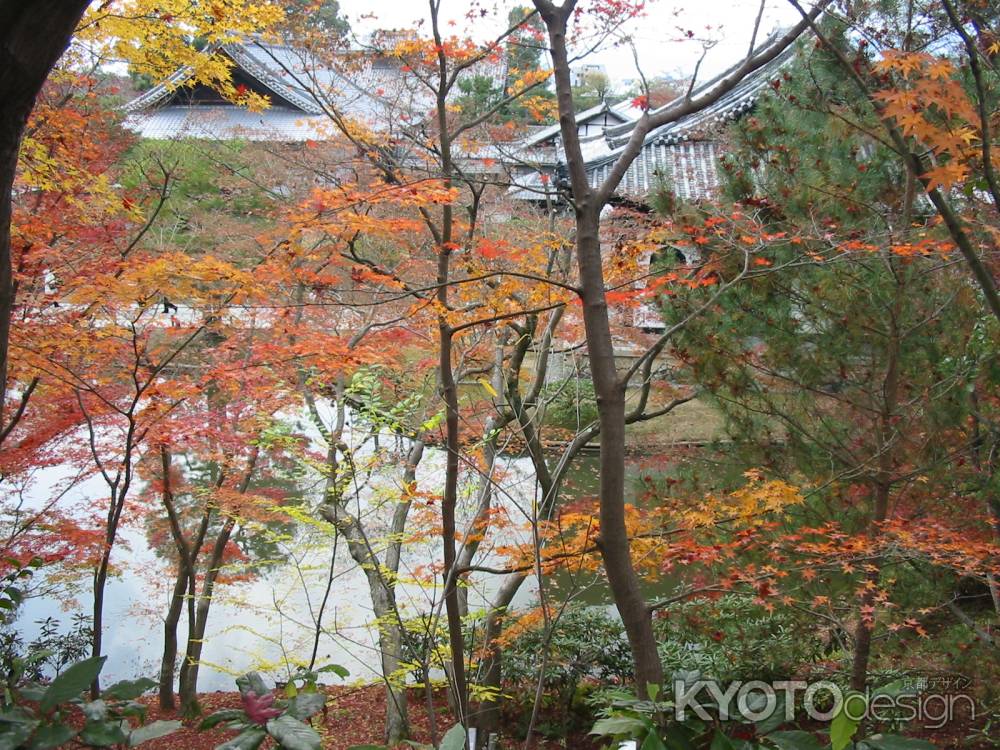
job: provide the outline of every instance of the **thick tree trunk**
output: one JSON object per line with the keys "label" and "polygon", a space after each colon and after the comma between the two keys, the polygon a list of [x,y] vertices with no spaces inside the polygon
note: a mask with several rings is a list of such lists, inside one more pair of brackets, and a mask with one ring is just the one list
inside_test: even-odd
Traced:
{"label": "thick tree trunk", "polygon": [[6,399],[10,324],[15,300],[15,286],[11,262],[10,229],[12,214],[11,198],[20,144],[28,118],[38,95],[49,73],[68,45],[71,35],[90,0],[36,0],[30,3],[23,0],[0,0],[0,135],[0,426],[4,421],[4,407]]}
{"label": "thick tree trunk", "polygon": [[647,605],[630,555],[630,542],[626,526],[624,495],[625,471],[625,385],[618,376],[605,294],[599,233],[598,205],[585,202],[577,204],[577,252],[589,362],[596,395],[600,426],[600,529],[599,546],[612,595],[623,622],[633,655],[637,692],[645,698],[649,684],[662,685],[663,675],[652,625],[652,614]]}

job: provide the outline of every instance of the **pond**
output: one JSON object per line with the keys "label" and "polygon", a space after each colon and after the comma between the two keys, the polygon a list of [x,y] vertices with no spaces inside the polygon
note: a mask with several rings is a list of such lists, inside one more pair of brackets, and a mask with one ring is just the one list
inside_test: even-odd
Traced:
{"label": "pond", "polygon": [[[276,562],[248,580],[219,586],[213,601],[198,686],[202,692],[232,689],[234,677],[254,668],[280,680],[294,663],[308,662],[315,646],[318,666],[335,662],[350,670],[348,681],[376,679],[379,660],[367,579],[347,553],[346,545],[339,542],[331,575],[332,536],[326,530],[299,523],[295,534],[273,541],[282,553]],[[167,562],[150,547],[144,528],[130,525],[122,530],[111,561],[120,574],[109,580],[106,597],[104,649],[109,658],[102,674],[104,684],[144,676],[157,678],[163,644],[163,617],[169,601],[172,579]],[[435,586],[416,582],[418,568],[441,556],[437,539],[405,545],[400,569],[399,604],[409,616],[426,613],[440,592]],[[75,602],[69,598],[31,598],[24,605],[17,625],[26,643],[38,633],[37,621],[50,617],[60,619],[65,630],[74,611],[90,612],[89,580],[84,580]],[[530,510],[536,487],[529,460],[507,456],[502,467],[504,491],[497,500],[514,519]],[[602,575],[559,573],[546,583],[563,593],[572,590],[577,601],[608,607],[610,600]],[[564,488],[565,502],[596,496],[598,469],[597,456],[580,456],[570,469]],[[432,491],[443,477],[444,457],[442,451],[428,450],[418,472],[418,485]],[[477,574],[469,594],[470,611],[484,607],[501,582],[501,576]],[[495,546],[528,539],[526,530],[510,529],[481,551],[477,562],[486,565],[499,560]],[[66,500],[80,504],[106,491],[100,480],[91,479],[76,486]],[[513,606],[525,606],[537,598],[537,583],[532,576],[521,588]],[[373,478],[371,493],[398,480],[398,472],[385,471],[385,476]],[[629,472],[633,477],[649,471],[650,459],[630,459]],[[328,582],[331,588],[318,640],[316,619]],[[179,629],[182,650],[186,621],[182,619]],[[639,482],[629,482],[629,492],[635,494]],[[44,495],[46,484],[35,490]]]}

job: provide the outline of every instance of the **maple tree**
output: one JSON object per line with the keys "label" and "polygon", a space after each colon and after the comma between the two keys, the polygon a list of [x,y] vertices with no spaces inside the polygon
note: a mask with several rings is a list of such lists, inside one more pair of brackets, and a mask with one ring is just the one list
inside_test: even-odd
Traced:
{"label": "maple tree", "polygon": [[[653,617],[706,593],[741,596],[768,610],[783,606],[852,632],[854,687],[863,687],[875,645],[892,634],[925,633],[927,613],[945,609],[983,635],[947,587],[961,579],[995,585],[999,512],[995,501],[993,324],[976,313],[980,298],[952,272],[955,246],[973,268],[988,307],[996,235],[991,48],[977,2],[920,6],[952,32],[964,58],[943,58],[887,44],[875,55],[849,49],[851,35],[816,24],[823,2],[791,30],[757,46],[715,87],[659,105],[647,84],[636,96],[637,127],[605,183],[591,186],[580,147],[568,67],[572,35],[589,23],[605,33],[640,12],[639,3],[538,3],[485,45],[446,31],[434,2],[426,32],[376,34],[369,52],[400,75],[376,93],[380,108],[371,123],[353,112],[308,64],[287,72],[325,109],[330,131],[300,147],[234,145],[227,156],[198,143],[133,146],[105,101],[106,90],[71,66],[57,72],[39,100],[21,149],[13,218],[14,300],[7,391],[20,403],[0,432],[11,558],[45,557],[93,573],[94,656],[100,655],[105,584],[115,570],[123,524],[140,523],[169,566],[159,701],[171,708],[179,651],[181,704],[193,713],[212,598],[227,579],[252,575],[252,556],[236,542],[254,535],[263,546],[285,542],[284,525],[314,535],[328,572],[321,604],[308,603],[312,657],[294,662],[315,669],[340,548],[345,550],[368,584],[386,699],[386,736],[391,743],[408,735],[407,674],[417,672],[432,706],[431,667],[444,666],[457,720],[479,729],[480,747],[499,729],[504,646],[527,626],[555,633],[564,605],[550,579],[560,573],[606,576],[628,636],[639,694],[663,680]],[[803,127],[782,121],[765,102],[738,127],[748,157],[726,163],[742,206],[683,206],[663,194],[664,216],[616,196],[618,184],[649,131],[707,107],[788,47],[809,26],[853,76],[821,72],[829,91],[863,83],[864,98],[850,103],[785,76],[771,84],[784,103],[806,101]],[[180,63],[242,107],[265,107],[265,98],[231,85],[219,45],[281,21],[277,6],[235,2],[94,7],[78,32],[91,48],[128,58],[134,70],[158,80]],[[690,483],[644,479],[642,504],[625,503],[625,430],[702,396],[711,392],[734,434],[753,447],[733,452],[734,476]],[[552,109],[537,51],[550,50],[569,179],[537,213],[508,203],[506,167],[493,158],[519,135],[517,122],[543,121]],[[349,75],[364,72],[369,61],[346,45],[335,7],[325,26],[295,11],[282,26],[315,58]],[[103,482],[103,496],[69,513],[55,501],[25,518],[16,504],[43,469],[72,467],[67,483]],[[594,439],[600,439],[600,497],[565,505],[569,466]],[[687,366],[693,388],[656,383],[664,354]],[[513,596],[534,575],[540,606],[511,620]],[[665,333],[643,333],[635,323],[652,302],[663,308]],[[526,742],[537,728],[548,652],[543,652]],[[676,575],[677,591],[650,602],[646,583]],[[569,401],[573,418],[557,426],[557,405]],[[518,468],[505,455],[515,448],[527,458]],[[933,598],[909,590],[932,580]],[[623,341],[639,352],[622,366]],[[483,612],[469,599],[488,589]],[[940,222],[917,196],[922,185]],[[281,189],[240,192],[250,182]],[[177,637],[186,611],[186,644]]]}
{"label": "maple tree", "polygon": [[[168,189],[170,175],[164,174],[160,193],[145,224],[139,196],[123,194],[107,177],[111,163],[127,144],[108,112],[102,112],[94,84],[78,73],[81,49],[72,50],[57,80],[69,93],[36,106],[22,142],[22,130],[40,88],[74,32],[87,43],[87,56],[112,47],[120,54],[130,52],[139,71],[162,76],[180,61],[192,67],[196,78],[220,86],[233,100],[242,96],[228,84],[228,64],[216,54],[218,44],[239,34],[261,30],[282,16],[274,5],[216,4],[209,8],[133,3],[120,7],[103,4],[81,18],[89,3],[65,5],[36,17],[19,6],[5,9],[5,88],[10,103],[4,107],[4,162],[13,181],[16,162],[18,206],[11,217],[9,181],[5,183],[2,216],[3,299],[0,311],[2,389],[5,397],[14,386],[21,403],[2,434],[17,439],[17,451],[4,451],[13,461],[19,452],[44,450],[75,427],[87,429],[92,466],[108,486],[108,501],[99,552],[95,552],[93,634],[94,656],[101,652],[103,595],[117,532],[133,482],[138,449],[153,426],[172,408],[158,377],[206,327],[178,331],[171,342],[154,316],[161,299],[190,296],[191,277],[171,289],[165,278],[177,257],[134,252],[159,212]],[[209,261],[191,271],[207,284],[221,279]],[[129,370],[115,372],[106,357],[131,363],[131,389],[119,378]],[[189,33],[201,31],[211,44],[202,52],[189,45]],[[17,348],[16,375],[8,358],[9,338]],[[76,352],[59,348],[59,336],[79,344]],[[44,419],[51,407],[62,407],[57,422]],[[32,396],[42,396],[38,416],[28,404]],[[9,325],[13,313],[20,316],[13,331]],[[120,429],[122,442],[116,445],[114,433]]]}

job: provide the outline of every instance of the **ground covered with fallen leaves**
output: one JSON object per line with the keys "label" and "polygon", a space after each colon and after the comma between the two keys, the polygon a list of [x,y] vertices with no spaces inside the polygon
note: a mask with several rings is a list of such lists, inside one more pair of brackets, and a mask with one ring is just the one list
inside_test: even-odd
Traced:
{"label": "ground covered with fallen leaves", "polygon": [[[322,737],[324,750],[345,750],[356,745],[377,745],[382,743],[385,711],[385,692],[381,685],[324,687],[328,699],[326,711],[314,717],[312,723]],[[987,750],[991,745],[983,732],[983,717],[961,716],[944,728],[930,729],[911,726],[905,734],[922,737],[943,750]],[[184,728],[171,735],[143,744],[144,750],[212,750],[238,733],[217,728],[201,732],[196,729],[201,720],[184,720]],[[412,739],[416,742],[431,742],[430,724],[424,691],[411,689],[409,715]],[[595,750],[600,746],[582,730],[569,737],[556,739],[538,737],[531,745],[536,750],[555,750],[560,747],[576,750]],[[220,709],[242,707],[238,692],[215,692],[201,695],[201,703],[206,716]],[[439,738],[454,723],[444,690],[434,692],[434,714]],[[148,696],[149,710],[148,721],[180,718],[174,714],[159,709],[153,696]],[[523,748],[523,740],[507,738],[499,744],[501,748]],[[817,737],[823,737],[827,726],[817,725],[806,729],[815,730]],[[402,744],[396,748],[412,750],[412,745]],[[268,738],[262,748],[275,747]]]}
{"label": "ground covered with fallen leaves", "polygon": [[[324,750],[345,750],[355,745],[380,744],[383,739],[385,708],[385,692],[380,684],[363,686],[344,686],[324,687],[328,697],[326,711],[313,718],[313,725],[322,737]],[[218,728],[202,732],[197,731],[199,720],[184,720],[185,727],[171,735],[143,744],[144,750],[211,750],[238,733]],[[413,689],[410,695],[409,719],[412,739],[417,742],[430,742],[430,723],[423,690]],[[200,699],[205,716],[221,709],[242,707],[239,692],[218,692],[203,694]],[[442,689],[434,692],[434,707],[438,738],[455,723],[448,708],[446,696]],[[586,750],[598,747],[582,736],[573,738],[570,744],[544,739],[532,744],[540,750],[570,747]],[[150,697],[148,721],[180,718],[174,714],[161,711],[155,702],[155,698]],[[412,750],[412,746],[402,744],[397,747]],[[262,747],[267,748],[273,747],[268,740]]]}

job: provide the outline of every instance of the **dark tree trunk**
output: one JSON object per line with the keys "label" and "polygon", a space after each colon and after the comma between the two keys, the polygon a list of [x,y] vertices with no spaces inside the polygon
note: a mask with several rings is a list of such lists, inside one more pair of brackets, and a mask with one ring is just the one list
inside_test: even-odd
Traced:
{"label": "dark tree trunk", "polygon": [[188,578],[182,569],[179,569],[173,590],[167,614],[164,620],[164,644],[159,678],[158,697],[160,708],[166,711],[173,711],[176,707],[176,703],[174,691],[174,683],[178,646],[177,630],[184,607],[185,593],[187,589]]}
{"label": "dark tree trunk", "polygon": [[512,574],[505,579],[491,604],[491,608],[486,620],[483,636],[483,652],[480,663],[479,685],[486,689],[486,694],[494,697],[485,698],[479,702],[472,715],[474,725],[477,729],[477,750],[485,750],[491,734],[499,733],[501,728],[501,710],[502,650],[498,644],[507,610],[521,585],[527,578],[527,574]]}
{"label": "dark tree trunk", "polygon": [[0,0],[0,424],[4,423],[4,407],[6,400],[10,324],[15,300],[15,287],[11,263],[10,230],[12,215],[11,197],[20,144],[26,124],[38,94],[53,67],[68,45],[71,35],[90,0]]}
{"label": "dark tree trunk", "polygon": [[624,510],[625,381],[617,375],[605,294],[599,233],[601,208],[619,185],[631,163],[636,159],[649,130],[706,108],[735,87],[746,76],[780,55],[819,15],[830,0],[820,0],[804,19],[778,38],[760,48],[752,46],[742,63],[702,94],[682,98],[653,113],[644,113],[637,121],[626,144],[599,187],[591,185],[579,139],[572,91],[567,36],[568,22],[577,9],[577,0],[565,0],[558,6],[550,0],[532,0],[547,29],[558,105],[560,129],[576,216],[576,250],[589,360],[598,404],[601,437],[600,518],[600,549],[613,596],[623,622],[633,654],[638,695],[646,697],[648,684],[662,684],[662,671],[652,627],[652,614],[645,602],[631,559]]}
{"label": "dark tree trunk", "polygon": [[642,696],[647,695],[647,685],[662,685],[663,675],[652,625],[652,613],[648,607],[632,562],[625,513],[624,493],[625,473],[625,384],[618,376],[605,294],[597,214],[601,207],[585,202],[577,208],[577,251],[589,361],[597,401],[601,434],[600,447],[600,528],[599,547],[612,595],[623,622],[633,655],[637,692]]}

